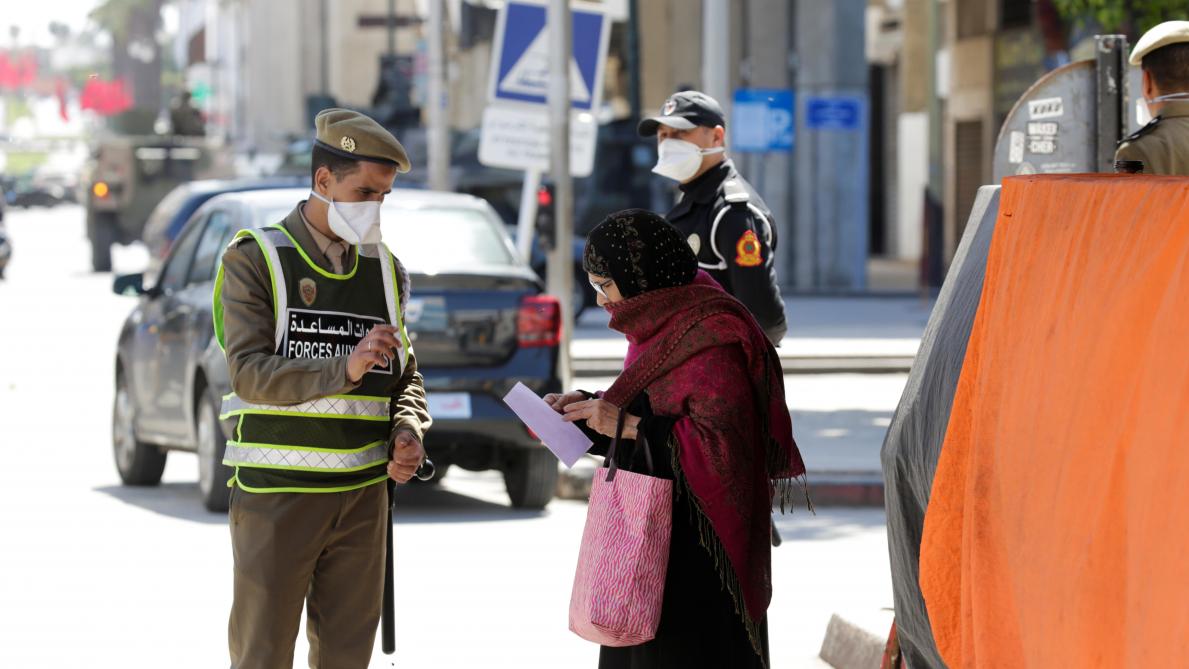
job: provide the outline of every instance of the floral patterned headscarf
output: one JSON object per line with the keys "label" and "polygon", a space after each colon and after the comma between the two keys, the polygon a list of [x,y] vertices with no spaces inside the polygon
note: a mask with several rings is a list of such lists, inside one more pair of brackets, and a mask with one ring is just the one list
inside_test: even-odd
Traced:
{"label": "floral patterned headscarf", "polygon": [[593,229],[587,240],[583,256],[583,267],[587,272],[598,276],[612,278],[624,298],[630,298],[652,290],[688,285],[693,282],[698,270],[697,259],[679,231],[658,214],[641,209],[628,209],[611,214]]}

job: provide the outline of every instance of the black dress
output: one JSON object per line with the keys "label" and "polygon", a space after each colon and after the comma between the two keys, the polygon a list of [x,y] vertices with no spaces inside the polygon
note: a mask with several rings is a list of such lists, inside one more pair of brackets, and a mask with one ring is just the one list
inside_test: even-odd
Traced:
{"label": "black dress", "polygon": [[[693,509],[689,496],[675,490],[674,497],[670,553],[660,620],[656,638],[643,644],[622,648],[601,647],[599,669],[744,669],[765,667],[768,659],[767,620],[762,621],[758,627],[763,658],[755,652],[730,594],[725,588],[709,553],[700,543]],[[666,444],[676,419],[653,415],[646,395],[642,395],[627,411],[642,418],[638,431],[644,435],[654,463],[652,475],[673,480],[672,453]],[[615,457],[619,467],[631,471],[648,472],[634,441],[621,441]],[[590,453],[606,456],[611,440],[580,425],[595,443]]]}

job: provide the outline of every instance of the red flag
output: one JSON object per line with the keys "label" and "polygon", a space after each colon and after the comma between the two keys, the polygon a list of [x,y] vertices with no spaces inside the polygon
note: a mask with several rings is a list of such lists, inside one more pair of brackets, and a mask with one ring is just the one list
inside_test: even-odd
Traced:
{"label": "red flag", "polygon": [[17,74],[7,54],[5,53],[0,53],[0,89],[10,91],[15,89],[17,84]]}
{"label": "red flag", "polygon": [[89,79],[80,96],[80,108],[85,109],[90,109],[103,116],[108,116],[120,113],[132,107],[132,100],[122,80],[106,81],[97,78]]}
{"label": "red flag", "polygon": [[59,107],[59,117],[65,122],[69,121],[69,114],[67,104],[67,92],[66,83],[63,78],[58,78],[55,83],[56,91]]}

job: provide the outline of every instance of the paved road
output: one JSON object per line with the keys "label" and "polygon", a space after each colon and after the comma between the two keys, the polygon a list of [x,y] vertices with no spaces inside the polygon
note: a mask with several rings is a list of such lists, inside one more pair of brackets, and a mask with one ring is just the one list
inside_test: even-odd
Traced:
{"label": "paved road", "polygon": [[[226,667],[225,636],[232,566],[225,516],[204,512],[198,502],[194,456],[172,454],[161,487],[139,489],[121,488],[109,453],[114,341],[132,301],[110,294],[111,276],[90,274],[80,209],[13,211],[8,219],[17,252],[7,281],[0,282],[0,440],[6,457],[0,494],[0,617],[0,667]],[[557,501],[543,514],[508,510],[498,476],[453,471],[440,488],[402,488],[397,522],[398,654],[395,662],[376,651],[375,667],[594,667],[598,650],[566,631],[566,610],[585,508],[581,502]],[[820,509],[815,517],[803,512],[778,520],[787,542],[774,554],[775,595],[770,615],[774,667],[821,667],[815,657],[831,612],[888,606],[892,600],[881,510]],[[838,431],[875,432],[898,394],[893,380],[838,377],[811,387],[792,387],[806,449],[811,454],[818,440],[845,439]],[[143,249],[129,248],[115,254],[116,270],[137,271],[145,261]],[[859,418],[837,420],[829,414],[834,405]],[[306,647],[299,639],[298,667]]]}

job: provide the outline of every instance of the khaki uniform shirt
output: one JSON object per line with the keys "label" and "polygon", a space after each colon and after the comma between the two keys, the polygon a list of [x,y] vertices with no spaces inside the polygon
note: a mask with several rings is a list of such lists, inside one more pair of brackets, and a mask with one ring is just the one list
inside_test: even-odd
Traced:
{"label": "khaki uniform shirt", "polygon": [[306,230],[309,234],[319,252],[328,260],[333,271],[338,274],[343,274],[343,265],[346,258],[350,257],[350,246],[344,241],[334,241],[316,229],[305,217],[299,205],[298,210]]}
{"label": "khaki uniform shirt", "polygon": [[[326,396],[343,393],[358,387],[347,379],[347,356],[324,359],[292,359],[276,355],[274,335],[275,327],[271,280],[264,252],[251,239],[241,239],[226,250],[223,257],[224,276],[223,293],[225,348],[233,389],[238,396],[249,402],[277,404],[295,404]],[[391,401],[392,435],[401,429],[409,429],[421,440],[431,424],[422,377],[411,349],[405,369]],[[303,249],[323,249],[313,238],[301,213],[302,201],[283,221],[284,227]],[[306,254],[326,271],[334,271],[324,253],[310,253]],[[404,279],[407,275],[401,267],[397,273]],[[407,294],[406,286],[401,286],[401,295]]]}
{"label": "khaki uniform shirt", "polygon": [[1121,142],[1115,156],[1116,160],[1139,160],[1144,162],[1144,174],[1161,175],[1189,175],[1189,101],[1176,101],[1166,103],[1158,116],[1142,128]]}

